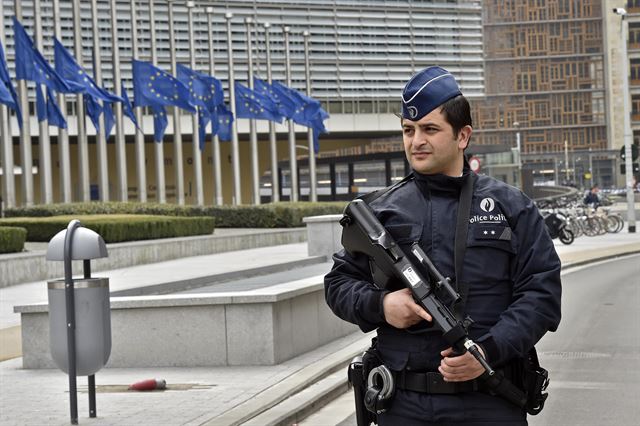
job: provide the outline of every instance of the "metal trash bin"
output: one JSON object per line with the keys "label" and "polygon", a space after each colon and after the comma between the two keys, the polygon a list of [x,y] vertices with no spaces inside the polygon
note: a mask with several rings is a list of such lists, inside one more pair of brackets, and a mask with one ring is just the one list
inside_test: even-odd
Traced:
{"label": "metal trash bin", "polygon": [[[110,315],[109,282],[108,278],[91,278],[91,259],[103,258],[108,256],[105,242],[99,234],[82,226],[78,220],[72,220],[65,230],[58,232],[49,242],[46,255],[47,260],[64,261],[64,279],[48,281],[48,290],[50,326],[50,346],[52,358],[58,367],[69,376],[70,415],[72,424],[77,424],[77,376],[88,376],[89,410],[90,417],[96,417],[96,390],[94,373],[105,365],[109,357],[111,349],[111,326]],[[72,260],[83,260],[83,279],[73,279]]]}
{"label": "metal trash bin", "polygon": [[[111,348],[111,332],[109,286],[109,278],[74,278],[75,321],[76,325],[76,373],[79,377],[92,375],[103,367],[109,359]],[[48,281],[49,320],[50,328],[50,346],[52,358],[58,367],[67,374],[69,365],[68,354],[65,287],[65,279]]]}

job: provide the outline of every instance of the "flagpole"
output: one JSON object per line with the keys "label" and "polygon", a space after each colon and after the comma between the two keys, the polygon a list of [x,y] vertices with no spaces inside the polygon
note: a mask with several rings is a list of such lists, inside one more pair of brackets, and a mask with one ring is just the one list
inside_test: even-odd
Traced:
{"label": "flagpole", "polygon": [[[127,168],[125,134],[123,123],[123,114],[122,103],[116,101],[115,105],[116,111],[116,133],[115,142],[116,164],[116,170],[119,194],[118,199],[121,201],[128,201]],[[112,59],[113,81],[113,88],[116,95],[121,96],[121,80],[120,69],[119,46],[117,35],[118,30],[117,25],[117,0],[110,0],[111,24]]]}
{"label": "flagpole", "polygon": [[[0,142],[1,149],[0,156],[3,168],[3,200],[5,208],[14,208],[16,203],[15,192],[14,160],[13,151],[13,140],[10,121],[11,121],[11,115],[9,107],[2,105],[0,108],[0,134],[2,139]],[[0,41],[6,48],[6,41],[4,31],[4,16],[0,12]]]}
{"label": "flagpole", "polygon": [[[45,204],[53,203],[52,174],[51,147],[48,122],[46,117],[44,121],[39,121],[39,166],[41,202]],[[41,4],[40,0],[34,0],[34,27],[36,48],[43,53],[42,19],[41,18]],[[41,85],[37,84],[35,86],[39,89]]]}
{"label": "flagpole", "polygon": [[[20,99],[20,107],[23,113],[23,124],[20,137],[20,149],[22,169],[22,203],[25,207],[33,205],[34,199],[33,177],[32,164],[32,150],[30,128],[30,118],[27,87],[27,80],[18,80],[18,91]],[[14,5],[14,12],[16,17],[20,22],[22,19],[22,13],[21,0],[15,0]]]}
{"label": "flagpole", "polygon": [[[275,127],[275,123],[269,119],[269,138],[270,154],[271,170],[272,202],[280,202],[278,169],[277,164],[277,145]],[[266,57],[267,79],[270,86],[272,82],[271,53],[270,50],[270,37],[269,32],[271,24],[266,22],[263,24],[265,32],[265,45]]]}
{"label": "flagpole", "polygon": [[[70,151],[68,129],[58,127],[58,147],[59,169],[61,196],[60,198],[63,203],[70,203],[72,200],[71,179]],[[62,40],[60,21],[60,4],[59,0],[53,0],[54,26],[54,35],[58,40]],[[66,120],[67,114],[67,104],[64,94],[58,92],[57,97],[58,104],[60,108],[61,117]]]}
{"label": "flagpole", "polygon": [[[77,102],[76,108],[77,120],[78,173],[79,190],[80,188],[79,201],[90,201],[90,188],[89,165],[88,146],[85,122],[84,95],[80,94],[76,94]],[[80,0],[73,0],[74,38],[74,50],[77,64],[83,68],[81,21]]]}
{"label": "flagpole", "polygon": [[[107,145],[105,129],[105,113],[101,112],[98,119],[100,128],[96,133],[96,138],[97,144],[96,148],[97,154],[98,172],[99,192],[100,200],[104,202],[109,201],[108,157],[107,150]],[[97,5],[97,0],[91,0],[92,21],[93,41],[94,75],[95,82],[98,87],[102,87],[101,60],[101,55]],[[96,100],[101,109],[106,103],[101,100]]]}
{"label": "flagpole", "polygon": [[225,16],[227,26],[228,60],[228,72],[229,92],[230,106],[234,119],[232,125],[231,153],[233,177],[233,193],[232,204],[237,205],[242,203],[241,198],[240,175],[239,152],[236,112],[235,87],[234,88],[235,80],[233,62],[233,46],[231,26],[232,13],[228,12]]}
{"label": "flagpole", "polygon": [[[310,186],[309,201],[313,202],[317,202],[317,184],[315,154],[315,148],[313,140],[313,129],[309,126],[307,131],[309,155],[308,157],[309,167],[309,176]],[[309,41],[310,35],[309,31],[303,31],[304,43],[305,65],[306,92],[307,96],[311,97],[311,80],[310,73],[309,50]]]}
{"label": "flagpole", "polygon": [[[165,176],[164,153],[164,144],[163,139],[159,141],[154,141],[155,164],[156,178],[156,196],[157,202],[162,204],[166,203],[166,187]],[[151,50],[151,61],[154,66],[157,66],[157,49],[156,38],[155,21],[154,17],[155,13],[154,2],[153,0],[149,0],[149,20],[150,24]]]}
{"label": "flagpole", "polygon": [[[219,206],[223,204],[222,189],[221,164],[220,153],[220,144],[218,135],[213,135],[212,151],[215,186],[215,204]],[[208,15],[208,32],[209,54],[209,59],[210,75],[215,76],[214,57],[215,56],[213,38],[213,16],[214,8],[210,6],[206,8],[206,12]],[[212,122],[212,127],[215,125]]]}
{"label": "flagpole", "polygon": [[[135,130],[135,144],[136,168],[138,192],[138,198],[139,202],[147,202],[147,190],[146,169],[144,131],[143,116],[141,108],[137,106],[135,113],[136,120],[140,128]],[[130,6],[131,20],[131,28],[132,58],[138,60],[137,19],[135,0],[131,0]],[[138,103],[140,99],[134,99],[134,104]]]}
{"label": "flagpole", "polygon": [[[288,135],[290,164],[290,182],[291,180],[290,188],[291,192],[289,200],[291,202],[298,202],[298,176],[297,169],[296,146],[295,132],[293,119],[288,119],[288,126],[289,131]],[[291,73],[289,47],[289,38],[290,28],[286,25],[283,29],[284,37],[285,61],[286,81],[288,87],[291,87]]]}
{"label": "flagpole", "polygon": [[[192,144],[193,166],[196,194],[196,206],[204,206],[203,178],[202,169],[202,153],[200,149],[200,142],[198,114],[196,113],[192,115]],[[195,2],[191,1],[187,1],[186,5],[188,9],[188,24],[190,65],[192,70],[195,71],[196,66],[195,53],[195,45],[193,25],[193,10],[195,6]]]}
{"label": "flagpole", "polygon": [[[183,161],[181,126],[181,115],[180,108],[173,106],[173,115],[174,127],[173,125],[174,139],[173,141],[174,153],[175,187],[176,201],[179,205],[185,205],[184,184]],[[173,76],[177,76],[176,48],[174,26],[173,6],[174,2],[168,0],[169,18],[170,48],[171,68]]]}
{"label": "flagpole", "polygon": [[[256,205],[260,204],[259,182],[258,153],[257,138],[256,123],[255,119],[249,119],[250,131],[250,145],[251,159],[252,181],[252,187],[253,203]],[[246,29],[247,49],[248,75],[248,82],[249,88],[252,92],[254,89],[253,67],[252,50],[252,43],[251,30],[253,19],[250,17],[246,17],[245,20]]]}

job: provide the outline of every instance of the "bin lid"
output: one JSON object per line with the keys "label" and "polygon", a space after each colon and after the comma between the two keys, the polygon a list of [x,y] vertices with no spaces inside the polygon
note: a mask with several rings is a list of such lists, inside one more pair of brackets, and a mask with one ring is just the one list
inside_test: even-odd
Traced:
{"label": "bin lid", "polygon": [[[84,260],[108,257],[106,245],[102,237],[95,232],[82,226],[75,229],[73,235],[73,239],[71,247],[72,255],[72,260]],[[51,260],[64,261],[64,245],[67,228],[57,233],[50,241],[47,248],[46,259]]]}

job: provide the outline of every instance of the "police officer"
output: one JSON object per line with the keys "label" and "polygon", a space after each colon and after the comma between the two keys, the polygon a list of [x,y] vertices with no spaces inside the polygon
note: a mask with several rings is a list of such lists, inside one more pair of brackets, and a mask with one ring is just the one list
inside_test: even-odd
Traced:
{"label": "police officer", "polygon": [[[546,332],[556,330],[560,320],[560,262],[542,219],[533,202],[519,190],[493,178],[474,174],[463,156],[473,130],[469,103],[461,93],[454,76],[441,67],[429,67],[419,72],[408,81],[402,93],[402,128],[405,153],[412,168],[410,176],[368,203],[377,217],[407,254],[412,243],[418,242],[440,271],[467,289],[462,314],[473,319],[468,332],[493,368],[517,375],[515,367]],[[326,301],[336,315],[345,320],[357,324],[365,333],[377,329],[376,354],[396,378],[407,378],[406,382],[422,383],[421,376],[429,378],[433,386],[403,386],[404,380],[397,380],[394,396],[386,411],[378,416],[379,425],[527,425],[525,410],[484,390],[478,378],[485,370],[469,352],[462,355],[455,354],[431,323],[431,316],[414,301],[409,291],[392,285],[381,288],[375,285],[372,273],[376,268],[366,256],[340,251],[334,255],[334,266],[325,278]],[[464,216],[466,232],[461,270],[456,277],[454,244],[461,189],[469,179],[473,189],[468,217]]]}

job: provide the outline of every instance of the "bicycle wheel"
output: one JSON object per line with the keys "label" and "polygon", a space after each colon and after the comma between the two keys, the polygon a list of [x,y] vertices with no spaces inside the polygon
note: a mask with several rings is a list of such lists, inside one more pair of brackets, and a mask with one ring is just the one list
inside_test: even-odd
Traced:
{"label": "bicycle wheel", "polygon": [[607,227],[607,231],[611,233],[617,233],[621,231],[623,229],[624,225],[624,220],[619,215],[615,214],[607,216],[607,221],[608,225]]}

